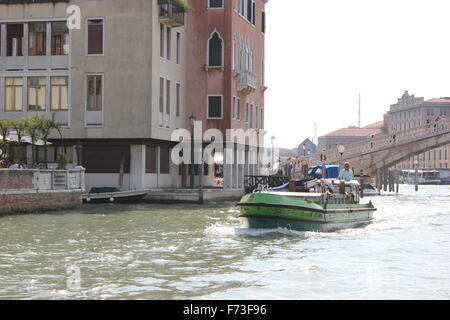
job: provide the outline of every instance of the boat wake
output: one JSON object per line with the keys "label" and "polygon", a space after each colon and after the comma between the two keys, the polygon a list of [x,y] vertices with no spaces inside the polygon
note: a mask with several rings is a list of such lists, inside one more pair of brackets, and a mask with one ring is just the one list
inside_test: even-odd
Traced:
{"label": "boat wake", "polygon": [[234,225],[224,224],[218,223],[205,228],[205,235],[211,237],[227,238],[232,237],[256,237],[271,238],[283,236],[305,237],[306,232],[297,231],[284,228],[270,229],[260,229],[246,228],[243,224],[238,226]]}

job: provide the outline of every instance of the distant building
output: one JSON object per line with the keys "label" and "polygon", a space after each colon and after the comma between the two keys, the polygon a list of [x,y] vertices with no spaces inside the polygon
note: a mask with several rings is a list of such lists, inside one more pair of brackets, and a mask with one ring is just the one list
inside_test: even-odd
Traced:
{"label": "distant building", "polygon": [[365,140],[378,135],[383,134],[384,130],[384,121],[380,121],[367,126],[361,128],[357,127],[353,127],[343,128],[333,132],[327,134],[318,138],[318,150],[329,150],[335,148],[340,145],[347,145],[359,142],[360,141]]}
{"label": "distant building", "polygon": [[310,154],[314,154],[317,153],[317,145],[312,142],[309,138],[306,138],[298,147],[298,156],[302,156]]}
{"label": "distant building", "polygon": [[[426,100],[422,97],[417,98],[406,91],[402,97],[398,99],[397,103],[390,106],[390,109],[385,116],[387,126],[389,133],[397,132],[410,129],[424,125],[428,122],[432,126],[436,119],[450,116],[450,97],[437,98]],[[449,163],[450,143],[449,145],[432,150],[410,159],[395,167],[405,169],[410,169],[414,168],[414,161],[419,160],[419,168],[424,169],[436,169],[449,167]]]}

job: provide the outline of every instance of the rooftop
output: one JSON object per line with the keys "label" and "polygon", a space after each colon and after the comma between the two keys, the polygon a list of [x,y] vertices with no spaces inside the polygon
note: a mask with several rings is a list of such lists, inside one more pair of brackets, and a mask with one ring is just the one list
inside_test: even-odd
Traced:
{"label": "rooftop", "polygon": [[371,135],[377,135],[382,133],[382,132],[381,128],[356,128],[352,127],[354,128],[343,128],[327,134],[323,136],[330,137],[367,137]]}

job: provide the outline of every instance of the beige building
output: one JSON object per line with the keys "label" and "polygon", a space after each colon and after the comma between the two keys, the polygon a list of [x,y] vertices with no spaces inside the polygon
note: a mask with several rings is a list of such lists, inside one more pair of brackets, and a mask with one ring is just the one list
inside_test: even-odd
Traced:
{"label": "beige building", "polygon": [[383,121],[377,122],[362,128],[357,127],[353,127],[343,128],[327,134],[318,138],[318,148],[317,152],[321,152],[323,150],[328,150],[336,148],[340,145],[347,145],[359,142],[360,141],[366,140],[381,134],[384,132],[384,123]]}
{"label": "beige building", "polygon": [[[185,50],[186,46],[185,15],[180,7],[164,4],[157,0],[109,0],[33,1],[29,0],[14,5],[14,1],[0,1],[0,117],[16,119],[34,114],[49,116],[55,112],[57,121],[63,126],[64,141],[53,140],[56,147],[50,149],[48,157],[51,162],[55,160],[57,153],[66,152],[75,166],[79,161],[87,168],[86,187],[118,185],[120,168],[123,167],[123,189],[181,186],[182,179],[179,168],[169,162],[172,130],[185,126]],[[70,15],[73,28],[69,29],[66,21]]]}
{"label": "beige building", "polygon": [[[424,125],[429,125],[431,129],[438,124],[439,119],[447,118],[450,114],[450,97],[437,98],[426,100],[422,97],[417,97],[409,94],[407,90],[396,104],[391,105],[386,117],[388,125],[389,133],[393,134],[400,131],[409,129]],[[414,157],[400,164],[396,167],[402,169],[414,169],[414,161],[418,160],[420,169],[432,169],[449,168],[450,144],[424,153],[416,157]]]}

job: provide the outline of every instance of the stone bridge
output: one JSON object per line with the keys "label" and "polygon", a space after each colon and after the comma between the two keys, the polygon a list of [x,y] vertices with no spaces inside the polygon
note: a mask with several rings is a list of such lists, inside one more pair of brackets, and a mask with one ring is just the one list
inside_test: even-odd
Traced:
{"label": "stone bridge", "polygon": [[[382,171],[390,168],[412,157],[433,149],[446,145],[450,143],[450,119],[444,119],[440,121],[414,128],[385,135],[378,136],[370,139],[353,144],[345,146],[345,151],[342,156],[342,160],[348,161],[356,174],[362,169],[367,174],[378,178]],[[302,166],[307,165],[330,164],[338,164],[341,159],[341,155],[337,149],[327,150],[314,155],[310,155],[293,159],[281,164],[284,173],[292,172],[295,178],[301,177],[302,171]]]}

